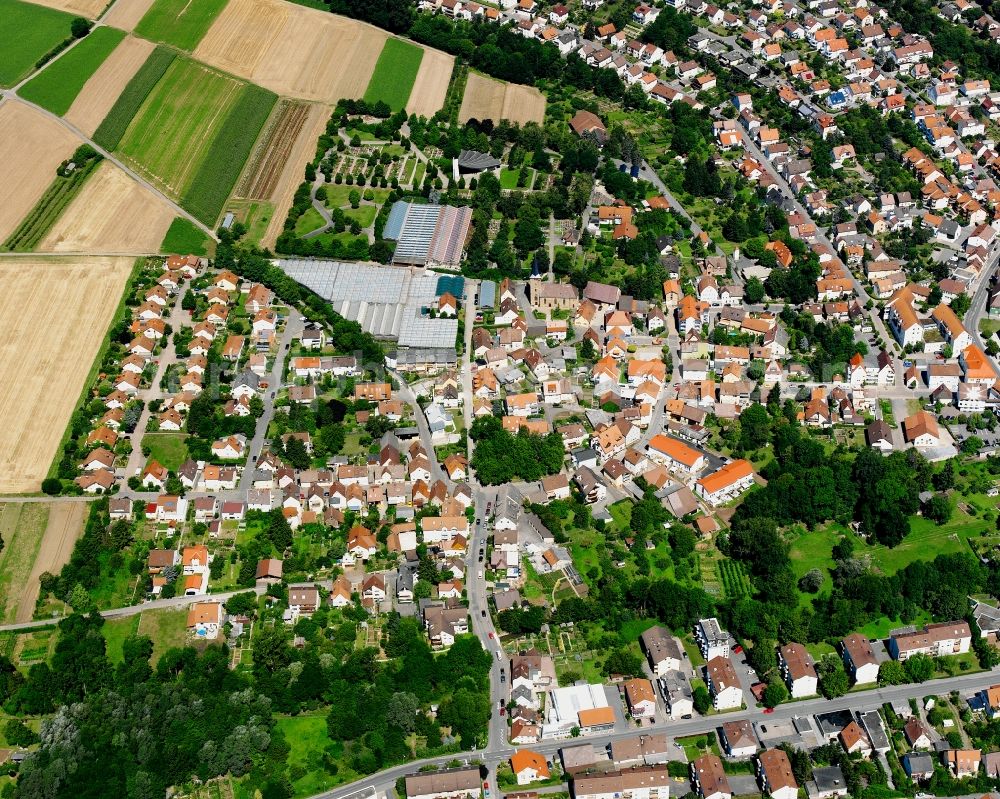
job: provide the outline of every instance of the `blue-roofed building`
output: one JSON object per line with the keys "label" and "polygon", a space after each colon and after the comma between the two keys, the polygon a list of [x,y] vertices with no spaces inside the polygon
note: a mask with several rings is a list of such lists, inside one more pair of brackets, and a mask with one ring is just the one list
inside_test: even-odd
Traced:
{"label": "blue-roofed building", "polygon": [[438,277],[435,294],[439,297],[445,293],[449,293],[454,297],[459,299],[464,296],[464,286],[465,280],[463,277],[455,275],[442,275]]}
{"label": "blue-roofed building", "polygon": [[830,94],[827,99],[827,103],[831,109],[836,110],[843,107],[847,104],[849,99],[844,90],[838,90]]}
{"label": "blue-roofed building", "polygon": [[391,209],[384,228],[383,235],[385,239],[396,241],[398,240],[405,220],[409,203],[401,200],[394,203]]}

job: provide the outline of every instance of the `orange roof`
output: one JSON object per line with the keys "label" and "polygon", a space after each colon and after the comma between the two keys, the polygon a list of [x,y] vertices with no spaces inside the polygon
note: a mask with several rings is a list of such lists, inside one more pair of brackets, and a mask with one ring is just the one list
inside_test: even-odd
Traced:
{"label": "orange roof", "polygon": [[615,715],[612,707],[602,707],[600,708],[586,709],[578,712],[578,718],[581,727],[588,727],[600,725],[613,725],[615,722]]}
{"label": "orange roof", "polygon": [[717,471],[698,480],[698,482],[708,494],[712,494],[724,489],[741,479],[753,474],[753,468],[749,461],[740,459],[728,463]]}
{"label": "orange roof", "polygon": [[703,456],[699,452],[689,447],[676,439],[670,438],[662,434],[658,434],[649,442],[649,448],[665,454],[671,459],[689,467],[694,465]]}
{"label": "orange roof", "polygon": [[513,772],[517,774],[529,768],[533,769],[538,773],[539,777],[548,778],[549,774],[548,765],[544,756],[536,752],[524,749],[520,749],[511,756],[510,761]]}

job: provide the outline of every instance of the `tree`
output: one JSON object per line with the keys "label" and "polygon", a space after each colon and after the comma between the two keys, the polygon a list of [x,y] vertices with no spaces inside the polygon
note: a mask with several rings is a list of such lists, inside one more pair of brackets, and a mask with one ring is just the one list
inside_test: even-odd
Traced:
{"label": "tree", "polygon": [[406,692],[397,692],[391,696],[386,707],[386,719],[388,723],[402,730],[407,734],[413,732],[416,726],[416,717],[420,709],[420,702],[414,694]]}
{"label": "tree", "polygon": [[624,649],[619,649],[612,652],[608,657],[604,665],[604,673],[609,676],[616,674],[627,676],[634,676],[643,674],[642,659],[634,653]]}
{"label": "tree", "polygon": [[311,458],[302,439],[293,435],[289,436],[285,444],[285,459],[294,467],[301,470],[309,467],[311,463]]}
{"label": "tree", "polygon": [[908,678],[902,664],[894,660],[890,660],[882,663],[879,668],[878,675],[878,685],[900,685],[908,682]]}
{"label": "tree", "polygon": [[349,192],[348,199],[350,204],[353,209],[358,209],[360,204],[361,198],[361,194],[355,188]]}
{"label": "tree", "polygon": [[76,17],[71,21],[70,28],[72,37],[76,39],[81,39],[88,35],[92,27],[92,23],[88,20],[82,17]]}
{"label": "tree", "polygon": [[788,693],[787,689],[783,683],[779,681],[772,681],[765,689],[762,696],[762,700],[764,705],[769,708],[775,707],[782,702],[788,697]]}
{"label": "tree", "polygon": [[840,658],[832,654],[827,654],[820,662],[817,669],[819,677],[819,687],[822,693],[826,698],[830,699],[842,696],[849,691],[849,681]]}
{"label": "tree", "polygon": [[934,673],[934,663],[932,658],[922,653],[918,653],[906,659],[903,665],[906,674],[910,681],[918,683],[924,682],[932,677]]}
{"label": "tree", "polygon": [[744,293],[745,301],[750,304],[756,304],[761,302],[764,298],[765,294],[765,290],[763,282],[758,277],[750,277],[747,281],[744,288]]}
{"label": "tree", "polygon": [[962,453],[971,455],[979,452],[984,446],[982,439],[975,435],[971,435],[963,441],[960,448]]}
{"label": "tree", "polygon": [[922,513],[924,517],[930,519],[940,525],[946,524],[951,517],[953,509],[951,501],[946,495],[940,494],[934,494],[924,505],[922,509]]}
{"label": "tree", "polygon": [[805,593],[816,594],[822,585],[824,578],[823,572],[817,568],[812,568],[801,577],[798,582],[799,589]]}
{"label": "tree", "polygon": [[693,689],[692,695],[693,707],[696,712],[702,715],[706,714],[712,706],[712,702],[708,691],[704,685],[699,685]]}
{"label": "tree", "polygon": [[44,493],[51,496],[55,496],[61,493],[62,489],[62,482],[57,478],[47,478],[41,483],[41,488]]}

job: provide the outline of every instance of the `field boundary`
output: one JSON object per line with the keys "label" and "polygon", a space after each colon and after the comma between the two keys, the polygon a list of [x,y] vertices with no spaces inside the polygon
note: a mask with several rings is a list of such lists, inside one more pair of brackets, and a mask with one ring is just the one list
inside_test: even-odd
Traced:
{"label": "field boundary", "polygon": [[89,178],[103,161],[103,156],[88,159],[83,166],[65,177],[57,175],[40,199],[0,248],[0,252],[30,252],[47,236],[70,203],[80,192]]}

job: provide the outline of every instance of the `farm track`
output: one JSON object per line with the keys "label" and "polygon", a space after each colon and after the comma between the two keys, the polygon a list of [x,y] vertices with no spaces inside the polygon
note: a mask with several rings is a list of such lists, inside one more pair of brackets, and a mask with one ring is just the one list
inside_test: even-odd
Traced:
{"label": "farm track", "polygon": [[255,149],[234,194],[236,198],[254,200],[267,200],[272,198],[285,165],[309,115],[309,106],[304,103],[282,100],[281,107]]}

